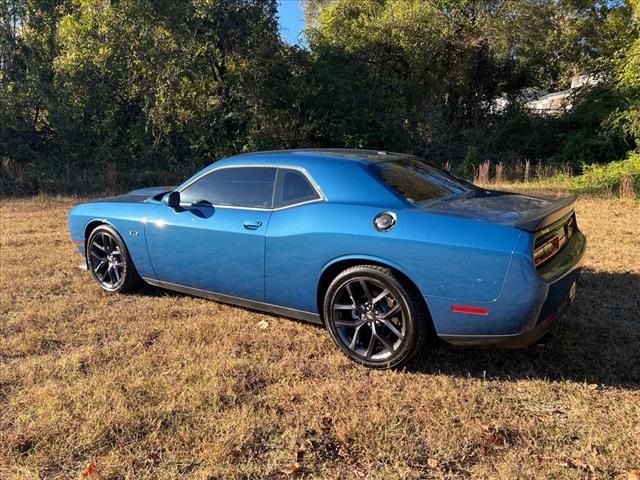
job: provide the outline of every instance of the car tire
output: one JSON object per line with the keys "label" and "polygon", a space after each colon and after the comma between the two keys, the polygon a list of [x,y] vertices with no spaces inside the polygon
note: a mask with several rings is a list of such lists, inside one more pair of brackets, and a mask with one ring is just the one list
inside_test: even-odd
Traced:
{"label": "car tire", "polygon": [[103,290],[112,293],[125,293],[140,287],[143,282],[136,269],[124,242],[114,228],[108,225],[100,225],[91,232],[86,243],[86,263],[94,279]]}
{"label": "car tire", "polygon": [[392,270],[378,265],[357,265],[344,270],[333,279],[326,292],[323,304],[324,322],[334,342],[351,360],[371,368],[383,369],[396,368],[403,366],[417,353],[425,347],[429,332],[429,319],[426,307],[415,287]]}

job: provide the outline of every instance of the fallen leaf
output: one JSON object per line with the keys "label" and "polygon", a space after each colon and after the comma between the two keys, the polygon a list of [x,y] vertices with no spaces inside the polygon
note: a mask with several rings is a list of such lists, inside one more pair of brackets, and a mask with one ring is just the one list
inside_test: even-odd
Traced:
{"label": "fallen leaf", "polygon": [[491,446],[497,443],[498,439],[498,437],[495,433],[491,432],[484,432],[483,435],[484,442],[485,446]]}
{"label": "fallen leaf", "polygon": [[505,432],[501,429],[495,427],[489,426],[483,426],[484,431],[482,433],[484,447],[486,448],[503,445],[507,443],[507,438]]}
{"label": "fallen leaf", "polygon": [[627,480],[640,480],[640,470],[631,470],[627,472]]}
{"label": "fallen leaf", "polygon": [[93,475],[95,473],[96,469],[95,465],[92,461],[87,467],[81,474],[83,478],[89,477]]}
{"label": "fallen leaf", "polygon": [[265,330],[267,329],[269,325],[267,321],[266,320],[262,320],[258,322],[257,321],[256,326],[259,328],[263,330]]}
{"label": "fallen leaf", "polygon": [[300,464],[296,462],[289,466],[281,470],[282,473],[288,476],[290,476],[294,475],[299,472],[301,468]]}

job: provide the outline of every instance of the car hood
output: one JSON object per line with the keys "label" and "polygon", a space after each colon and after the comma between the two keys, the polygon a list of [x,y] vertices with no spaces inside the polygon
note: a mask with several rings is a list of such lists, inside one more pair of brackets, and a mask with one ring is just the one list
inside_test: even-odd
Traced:
{"label": "car hood", "polygon": [[174,186],[161,186],[157,187],[151,187],[134,190],[128,193],[121,195],[98,200],[97,202],[122,203],[141,203],[146,201],[152,197],[169,191],[173,190]]}
{"label": "car hood", "polygon": [[165,193],[174,189],[174,186],[159,186],[155,187],[150,187],[134,190],[125,195],[145,196],[147,197],[154,196],[161,193]]}
{"label": "car hood", "polygon": [[475,191],[468,194],[451,198],[447,198],[427,204],[417,205],[421,210],[430,212],[461,216],[477,220],[506,225],[517,225],[538,212],[543,212],[553,208],[556,202],[555,200],[506,192],[492,191]]}

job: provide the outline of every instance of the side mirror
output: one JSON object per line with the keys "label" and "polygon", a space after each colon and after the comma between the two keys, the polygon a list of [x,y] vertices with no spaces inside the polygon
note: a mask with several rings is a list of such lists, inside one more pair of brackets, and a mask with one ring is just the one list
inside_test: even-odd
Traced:
{"label": "side mirror", "polygon": [[172,191],[163,197],[163,203],[167,204],[172,209],[176,210],[180,208],[180,193],[176,191]]}

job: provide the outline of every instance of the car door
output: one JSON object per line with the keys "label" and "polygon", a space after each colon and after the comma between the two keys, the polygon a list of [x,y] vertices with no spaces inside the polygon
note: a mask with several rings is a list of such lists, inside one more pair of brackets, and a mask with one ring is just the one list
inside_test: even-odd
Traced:
{"label": "car door", "polygon": [[265,266],[265,294],[267,303],[284,306],[315,313],[317,304],[317,285],[318,275],[327,259],[321,254],[332,247],[331,239],[323,234],[323,229],[335,223],[320,188],[307,171],[290,167],[278,168],[273,214],[270,220],[266,243]]}
{"label": "car door", "polygon": [[276,168],[266,167],[246,167],[230,166],[212,170],[180,190],[180,208],[174,209],[163,203],[153,211],[145,226],[149,257],[158,280],[175,284],[257,301],[264,301],[264,270],[265,234],[271,214]]}

